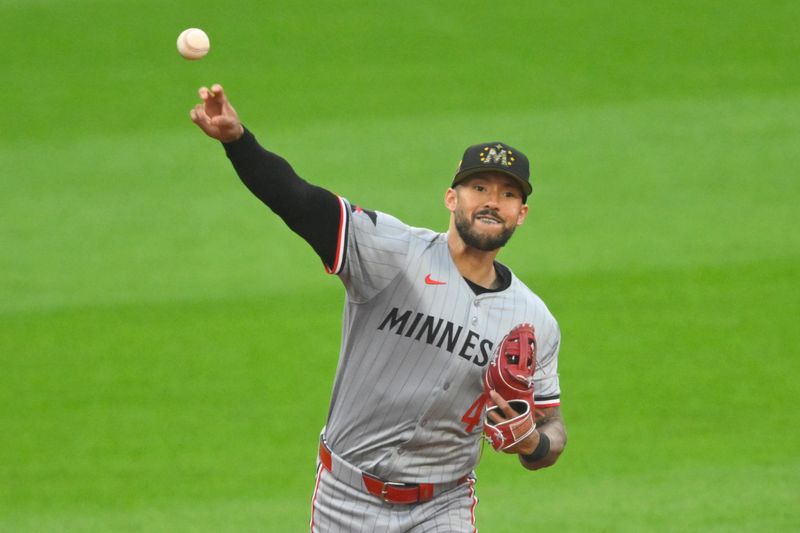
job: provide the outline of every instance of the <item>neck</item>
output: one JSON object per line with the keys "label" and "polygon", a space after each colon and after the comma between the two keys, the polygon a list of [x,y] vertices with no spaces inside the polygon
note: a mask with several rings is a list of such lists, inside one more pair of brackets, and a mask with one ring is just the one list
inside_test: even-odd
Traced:
{"label": "neck", "polygon": [[494,261],[500,250],[484,251],[469,247],[464,242],[452,224],[447,236],[450,254],[460,274],[464,277],[482,287],[492,289],[498,281],[494,265]]}

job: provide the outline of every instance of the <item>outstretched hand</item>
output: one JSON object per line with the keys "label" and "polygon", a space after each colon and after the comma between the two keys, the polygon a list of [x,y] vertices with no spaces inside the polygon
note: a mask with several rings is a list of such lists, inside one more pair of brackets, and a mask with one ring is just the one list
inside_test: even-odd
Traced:
{"label": "outstretched hand", "polygon": [[216,84],[210,89],[202,86],[198,92],[203,103],[196,105],[190,112],[191,120],[201,128],[208,136],[225,143],[235,141],[243,135],[244,129],[235,110],[229,102],[221,85]]}

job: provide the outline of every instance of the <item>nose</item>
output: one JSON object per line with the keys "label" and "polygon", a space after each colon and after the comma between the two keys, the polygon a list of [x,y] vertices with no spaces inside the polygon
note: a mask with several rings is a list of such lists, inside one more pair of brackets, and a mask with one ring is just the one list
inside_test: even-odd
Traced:
{"label": "nose", "polygon": [[486,208],[490,208],[494,210],[498,210],[500,203],[500,191],[496,188],[492,188],[488,190],[486,195],[484,199],[484,205]]}

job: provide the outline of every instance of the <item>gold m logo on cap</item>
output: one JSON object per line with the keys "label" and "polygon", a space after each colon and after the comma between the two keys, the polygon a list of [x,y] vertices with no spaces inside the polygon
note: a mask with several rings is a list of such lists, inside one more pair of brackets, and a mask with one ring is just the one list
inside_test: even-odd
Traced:
{"label": "gold m logo on cap", "polygon": [[513,151],[507,150],[502,144],[498,144],[491,147],[484,147],[479,155],[481,163],[488,164],[492,164],[510,167],[516,159],[513,155]]}

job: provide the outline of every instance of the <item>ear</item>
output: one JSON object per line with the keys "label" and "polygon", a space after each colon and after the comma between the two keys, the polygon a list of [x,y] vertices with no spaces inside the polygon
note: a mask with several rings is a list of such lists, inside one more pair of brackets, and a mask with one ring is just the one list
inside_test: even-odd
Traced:
{"label": "ear", "polygon": [[528,213],[528,205],[524,203],[521,207],[520,211],[517,218],[517,226],[518,226],[522,225],[526,218]]}
{"label": "ear", "polygon": [[457,205],[457,195],[456,191],[452,188],[448,188],[445,194],[444,199],[444,203],[446,207],[451,213],[454,212]]}

